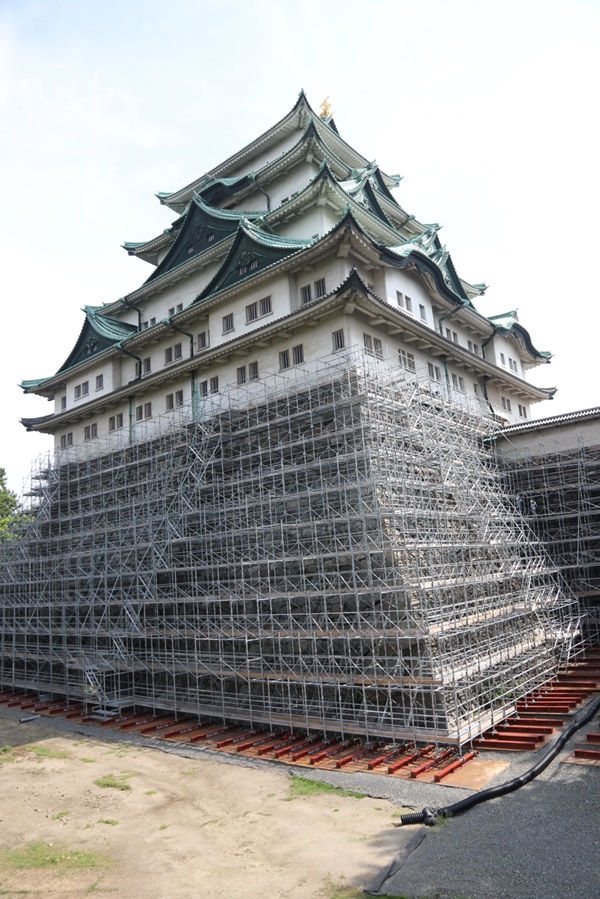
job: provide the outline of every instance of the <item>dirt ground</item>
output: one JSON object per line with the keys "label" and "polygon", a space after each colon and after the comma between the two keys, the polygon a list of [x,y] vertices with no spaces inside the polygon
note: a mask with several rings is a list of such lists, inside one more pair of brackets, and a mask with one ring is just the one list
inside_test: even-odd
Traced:
{"label": "dirt ground", "polygon": [[92,739],[80,734],[57,735],[40,720],[24,725],[13,719],[0,719],[0,897],[81,897],[94,894],[131,899],[239,899],[335,899],[355,896],[394,855],[398,810],[388,801],[321,793],[294,797],[289,770],[252,768],[201,759],[188,759],[154,749]]}

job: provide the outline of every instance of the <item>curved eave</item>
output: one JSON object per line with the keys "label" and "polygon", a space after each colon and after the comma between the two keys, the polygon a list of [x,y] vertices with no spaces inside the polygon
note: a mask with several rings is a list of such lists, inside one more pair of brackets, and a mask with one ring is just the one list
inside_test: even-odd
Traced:
{"label": "curved eave", "polygon": [[[485,376],[491,381],[513,389],[517,393],[532,400],[552,399],[557,388],[539,388],[520,378],[513,375],[448,340],[440,334],[401,309],[393,307],[385,300],[379,297],[370,290],[355,270],[338,289],[338,294],[347,289],[352,289],[354,296],[354,307],[369,316],[371,325],[384,325],[391,336],[410,335],[410,341],[432,352],[440,358],[459,361],[465,367]],[[373,304],[377,314],[370,313],[365,303]]]}
{"label": "curved eave", "polygon": [[[302,135],[298,142],[282,155],[266,163],[256,172],[250,176],[246,175],[241,177],[239,181],[232,185],[224,185],[222,189],[224,196],[238,195],[238,201],[241,202],[245,196],[254,192],[259,188],[264,189],[279,176],[306,160],[309,155],[322,165],[325,160],[338,177],[346,177],[349,171],[347,165],[335,155],[322,139],[315,125],[312,121]],[[214,187],[212,183],[203,188],[202,195],[206,195],[210,200],[219,198],[218,187],[221,182],[217,181]]]}
{"label": "curved eave", "polygon": [[366,232],[371,232],[375,235],[374,239],[383,244],[389,244],[398,239],[398,232],[383,220],[357,202],[336,180],[327,163],[324,162],[318,175],[302,190],[294,197],[268,214],[265,219],[266,224],[275,226],[287,220],[295,214],[300,214],[321,196],[328,204],[334,208],[338,215],[343,216],[348,207],[351,211],[356,221],[360,223]]}
{"label": "curved eave", "polygon": [[[186,263],[199,258],[210,249],[229,237],[235,232],[243,215],[241,212],[222,211],[217,208],[211,206],[199,198],[194,198],[189,207],[175,240],[168,253],[145,283],[154,281],[171,271]],[[203,231],[197,232],[194,238],[194,230],[199,227],[204,230],[213,228],[215,233],[220,230],[227,231],[212,244],[203,244],[198,251],[179,259],[189,240],[202,239]],[[260,217],[264,212],[248,213],[252,217]]]}
{"label": "curved eave", "polygon": [[209,171],[204,175],[176,191],[172,192],[167,195],[160,195],[161,202],[176,210],[189,199],[194,192],[200,192],[203,186],[208,182],[234,173],[245,163],[271,147],[275,146],[291,133],[302,128],[310,116],[314,114],[303,91],[301,91],[293,108],[280,120],[240,150]]}
{"label": "curved eave", "polygon": [[401,268],[413,267],[421,274],[427,274],[432,277],[439,294],[458,307],[468,306],[472,308],[467,298],[457,294],[448,285],[438,264],[424,253],[416,248],[410,250],[403,256],[386,247],[381,254],[381,260],[394,267]]}
{"label": "curved eave", "polygon": [[254,276],[255,272],[250,272],[237,276],[233,282],[223,283],[236,266],[238,258],[244,244],[256,251],[257,256],[265,258],[273,257],[271,262],[260,267],[256,273],[272,268],[284,259],[301,251],[311,245],[312,241],[301,241],[272,236],[266,234],[242,220],[240,224],[234,241],[224,262],[213,278],[204,288],[194,302],[200,302],[210,296],[232,288],[236,285],[249,281]]}
{"label": "curved eave", "polygon": [[141,287],[121,298],[106,309],[112,314],[117,313],[131,305],[147,298],[182,279],[192,276],[195,272],[200,271],[213,263],[218,261],[226,256],[235,238],[235,233],[218,242],[209,250],[182,263],[153,280],[147,280]]}
{"label": "curved eave", "polygon": [[[79,335],[71,352],[65,361],[58,370],[56,375],[62,374],[78,365],[83,361],[93,360],[112,345],[124,340],[138,329],[133,326],[110,319],[104,314],[99,314],[99,308],[105,313],[105,307],[84,307],[85,319]],[[87,353],[85,359],[78,358],[82,351],[86,337],[89,344],[93,337],[98,348]]]}
{"label": "curved eave", "polygon": [[515,323],[508,327],[495,324],[492,317],[491,320],[494,325],[496,332],[503,336],[512,338],[520,349],[526,351],[529,355],[532,361],[537,364],[546,364],[550,363],[552,357],[551,353],[537,350],[532,343],[531,338],[527,330],[519,323]]}
{"label": "curved eave", "polygon": [[123,249],[130,255],[140,259],[153,265],[158,265],[158,254],[165,248],[173,244],[177,235],[173,233],[172,229],[166,229],[163,233],[148,241],[136,243],[130,242],[124,242],[122,245]]}
{"label": "curved eave", "polygon": [[[323,121],[312,109],[302,90],[295,105],[287,115],[249,144],[204,175],[179,190],[160,197],[162,202],[177,211],[181,211],[182,206],[186,203],[194,192],[201,192],[203,187],[211,180],[231,176],[250,160],[269,148],[274,147],[295,130],[301,130],[311,122],[322,140],[337,157],[349,168],[361,168],[369,164],[367,159],[351,147],[339,134],[336,129]],[[390,189],[395,185],[395,180],[381,173],[384,182]]]}
{"label": "curved eave", "polygon": [[20,422],[26,429],[26,430],[31,432],[36,431],[44,431],[44,427],[56,417],[52,414],[48,414],[48,415],[35,418],[21,418]]}

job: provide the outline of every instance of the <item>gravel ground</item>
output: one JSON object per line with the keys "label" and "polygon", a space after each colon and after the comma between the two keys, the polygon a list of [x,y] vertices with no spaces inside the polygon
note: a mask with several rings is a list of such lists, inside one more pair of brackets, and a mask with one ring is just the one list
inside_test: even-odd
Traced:
{"label": "gravel ground", "polygon": [[[563,752],[535,780],[513,793],[481,804],[457,817],[425,830],[426,837],[399,870],[384,883],[383,892],[395,896],[445,899],[598,899],[600,892],[600,767],[562,763],[576,743],[583,744],[586,730],[599,728],[597,715],[595,721],[574,736]],[[512,765],[497,781],[503,783],[530,767],[535,759],[529,754],[522,754],[520,758],[512,755]],[[401,828],[405,844],[420,826]]]}

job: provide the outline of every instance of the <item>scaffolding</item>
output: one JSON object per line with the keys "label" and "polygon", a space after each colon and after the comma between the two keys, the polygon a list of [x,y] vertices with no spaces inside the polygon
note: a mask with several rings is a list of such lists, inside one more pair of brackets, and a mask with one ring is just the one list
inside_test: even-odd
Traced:
{"label": "scaffolding", "polygon": [[6,687],[48,691],[108,708],[137,705],[274,727],[282,726],[394,739],[407,737],[466,743],[514,710],[518,699],[547,682],[567,661],[577,638],[573,598],[559,589],[555,571],[509,495],[486,440],[494,428],[491,420],[443,397],[436,388],[349,351],[285,378],[273,376],[186,408],[137,442],[117,447],[97,441],[86,457],[59,458],[38,471],[30,518],[2,548],[0,682]]}
{"label": "scaffolding", "polygon": [[[578,436],[570,449],[553,442],[534,442],[528,447],[511,447],[510,441],[502,446],[499,462],[506,472],[509,491],[528,522],[537,539],[544,544],[566,587],[578,600],[582,634],[586,645],[600,644],[600,446],[589,446],[582,436]],[[535,433],[527,436],[535,441]]]}

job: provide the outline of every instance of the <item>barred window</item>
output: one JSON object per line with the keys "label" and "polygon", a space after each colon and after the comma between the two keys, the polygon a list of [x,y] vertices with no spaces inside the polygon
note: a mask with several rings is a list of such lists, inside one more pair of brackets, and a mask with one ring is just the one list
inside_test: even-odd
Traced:
{"label": "barred window", "polygon": [[336,331],[332,332],[332,344],[334,352],[343,349],[345,345],[344,331],[341,329]]}

